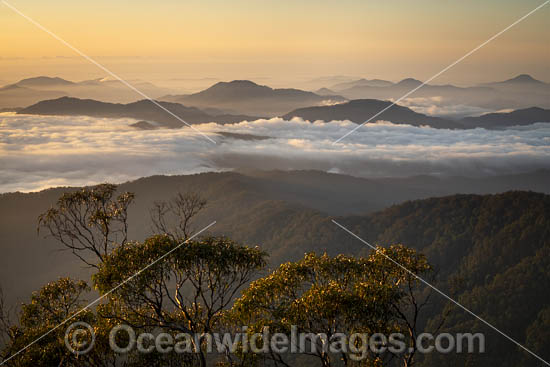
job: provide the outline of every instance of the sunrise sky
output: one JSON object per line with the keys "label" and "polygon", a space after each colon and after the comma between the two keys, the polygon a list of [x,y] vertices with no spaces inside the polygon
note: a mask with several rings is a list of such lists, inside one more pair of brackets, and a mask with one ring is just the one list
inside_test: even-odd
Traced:
{"label": "sunrise sky", "polygon": [[[10,4],[123,77],[158,81],[178,78],[267,79],[269,84],[289,84],[293,81],[328,75],[347,75],[395,80],[407,77],[426,79],[542,3],[542,0],[512,0],[458,1],[424,0],[363,1],[351,0],[334,1],[180,0],[149,1],[141,0],[95,1],[91,2],[56,0],[8,0]],[[511,77],[519,73],[529,73],[539,79],[550,81],[550,4],[433,82],[474,83]],[[35,75],[56,75],[76,80],[105,76],[103,72],[5,6],[0,3],[0,84]]]}

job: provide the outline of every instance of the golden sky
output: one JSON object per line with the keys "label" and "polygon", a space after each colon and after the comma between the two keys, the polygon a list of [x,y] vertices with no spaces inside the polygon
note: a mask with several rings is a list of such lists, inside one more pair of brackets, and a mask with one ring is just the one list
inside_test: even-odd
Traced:
{"label": "golden sky", "polygon": [[[387,1],[351,0],[332,1],[242,0],[225,1],[213,0],[123,0],[69,1],[7,0],[15,7],[79,49],[104,64],[123,77],[159,80],[171,78],[214,77],[225,79],[250,78],[269,78],[280,83],[289,83],[294,79],[331,75],[348,75],[396,80],[406,77],[426,79],[542,3],[542,0],[463,0],[395,0]],[[520,73],[529,73],[542,80],[550,81],[550,8],[549,4],[434,82],[474,83],[510,77]],[[104,76],[103,72],[5,6],[0,4],[0,82],[41,74],[56,75],[76,80]]]}

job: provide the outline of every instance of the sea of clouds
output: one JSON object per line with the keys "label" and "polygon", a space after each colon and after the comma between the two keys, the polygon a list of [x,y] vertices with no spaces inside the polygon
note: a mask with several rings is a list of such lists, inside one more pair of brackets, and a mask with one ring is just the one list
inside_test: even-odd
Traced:
{"label": "sea of clouds", "polygon": [[[189,128],[176,129],[139,130],[128,126],[136,120],[66,116],[35,116],[0,113],[0,192],[33,191],[55,186],[76,186],[110,182],[120,182],[157,174],[169,175],[240,169],[314,169],[366,177],[394,176],[399,177],[424,174],[477,176],[525,172],[537,169],[550,169],[550,123],[542,123],[503,130],[449,130],[382,123],[367,124],[337,144],[332,143],[357,125],[347,121],[319,122],[311,123],[298,119],[288,121],[278,118],[229,125],[203,124],[194,126],[218,143],[214,144]],[[233,136],[219,132],[244,135]]]}
{"label": "sea of clouds", "polygon": [[[415,111],[416,112],[428,115],[454,119],[458,119],[470,116],[478,116],[487,113],[498,112],[492,109],[482,108],[482,107],[451,103],[449,100],[440,96],[435,96],[431,97],[410,97],[399,101],[399,105],[407,107]],[[513,110],[506,110],[506,112],[510,112]]]}

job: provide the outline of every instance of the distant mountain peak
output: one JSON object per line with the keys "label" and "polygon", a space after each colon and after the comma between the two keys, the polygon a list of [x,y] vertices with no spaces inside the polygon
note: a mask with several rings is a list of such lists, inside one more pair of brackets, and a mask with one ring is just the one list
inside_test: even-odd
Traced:
{"label": "distant mountain peak", "polygon": [[258,85],[258,84],[252,81],[244,79],[236,79],[238,80],[234,80],[227,83],[230,84],[236,84],[253,85]]}
{"label": "distant mountain peak", "polygon": [[75,83],[58,77],[38,76],[39,77],[34,77],[23,79],[16,83],[17,85],[24,86],[29,86],[36,85],[34,86],[57,85],[71,85]]}
{"label": "distant mountain peak", "polygon": [[115,118],[131,118],[139,120],[144,120],[150,123],[154,122],[163,127],[168,127],[175,128],[183,126],[182,119],[192,124],[209,122],[230,123],[240,122],[244,120],[250,121],[259,119],[260,117],[227,114],[214,116],[210,115],[195,107],[188,107],[181,104],[168,102],[159,102],[163,107],[168,108],[175,116],[179,116],[180,119],[165,113],[156,105],[150,100],[145,99],[126,104],[102,102],[90,99],[82,99],[71,97],[60,97],[60,98],[49,100],[44,100],[18,111],[25,114],[44,115],[74,115]]}
{"label": "distant mountain peak", "polygon": [[527,74],[521,74],[519,75],[506,81],[507,82],[527,83],[542,83],[542,82],[532,77],[531,75]]}
{"label": "distant mountain peak", "polygon": [[236,87],[234,86],[243,87],[261,87],[261,86],[254,82],[249,80],[232,80],[234,81],[224,82],[219,82],[213,85],[212,87],[223,86],[227,86]]}
{"label": "distant mountain peak", "polygon": [[540,122],[550,122],[550,109],[545,109],[538,107],[529,107],[531,108],[519,109],[508,112],[497,112],[485,114],[478,117],[467,117],[459,121],[466,127],[482,127],[487,129],[496,128],[503,128],[511,126],[515,126],[528,125]]}
{"label": "distant mountain peak", "polygon": [[422,84],[422,82],[416,79],[412,78],[405,78],[397,83],[396,85],[401,86],[406,86],[415,87]]}
{"label": "distant mountain peak", "polygon": [[339,83],[331,87],[331,89],[336,90],[341,90],[353,88],[376,87],[387,87],[393,85],[393,83],[389,81],[378,79],[371,79],[371,80],[364,78],[355,80]]}
{"label": "distant mountain peak", "polygon": [[407,107],[398,105],[394,105],[391,109],[386,109],[393,104],[389,101],[373,99],[359,99],[343,103],[329,106],[318,106],[302,108],[297,109],[283,116],[284,119],[289,120],[295,117],[299,117],[305,120],[311,121],[324,120],[322,121],[345,120],[349,120],[358,124],[361,124],[370,119],[376,114],[383,111],[373,123],[379,120],[389,121],[395,124],[406,124],[416,126],[422,126],[426,125],[436,128],[448,128],[453,129],[460,128],[463,126],[451,120],[447,120],[438,117],[430,116],[415,112]]}
{"label": "distant mountain peak", "polygon": [[324,96],[336,95],[338,94],[330,89],[326,88],[321,88],[315,91],[315,93],[319,95]]}
{"label": "distant mountain peak", "polygon": [[228,93],[269,93],[273,89],[267,86],[263,86],[249,80],[234,80],[227,82],[219,82],[204,90],[200,92],[196,93],[196,95],[208,95],[213,93],[217,95],[221,92],[224,96]]}

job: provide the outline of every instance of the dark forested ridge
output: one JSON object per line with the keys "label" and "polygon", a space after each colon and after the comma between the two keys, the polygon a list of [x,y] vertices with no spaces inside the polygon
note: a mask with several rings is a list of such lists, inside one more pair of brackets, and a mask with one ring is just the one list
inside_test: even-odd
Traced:
{"label": "dark forested ridge", "polygon": [[[147,178],[121,185],[120,190],[136,192],[136,200],[130,211],[131,237],[140,239],[150,234],[148,209],[154,201],[168,198],[183,189],[200,191],[210,202],[197,221],[196,228],[215,220],[219,222],[212,229],[213,233],[226,235],[237,241],[253,245],[258,244],[269,253],[272,266],[285,261],[301,258],[305,252],[336,254],[367,254],[368,248],[332,223],[333,218],[370,243],[384,246],[399,243],[424,253],[437,270],[435,285],[483,318],[545,358],[549,358],[550,340],[544,337],[550,327],[549,311],[550,303],[550,196],[537,192],[513,191],[490,195],[464,194],[410,201],[379,210],[382,203],[375,187],[382,189],[387,183],[316,172],[265,172],[246,175],[233,173]],[[22,294],[28,294],[46,281],[68,274],[83,274],[82,266],[70,254],[55,252],[59,247],[54,241],[38,238],[35,231],[37,216],[52,205],[65,189],[53,189],[31,194],[4,194],[0,196],[2,247],[1,277],[6,292],[16,290],[9,286],[17,278]],[[430,355],[423,363],[430,366],[449,365],[465,365],[536,366],[536,361],[509,341],[454,305],[442,326],[442,331],[463,332],[483,331],[487,337],[487,353],[480,355]],[[361,202],[365,212],[371,214],[333,217],[334,213],[342,213],[341,207],[330,213],[327,203],[336,202],[336,185],[350,196],[342,195],[343,203]],[[446,300],[435,293],[433,297],[429,316],[422,321],[428,329],[433,329],[440,319]],[[410,191],[410,197],[420,197],[428,191]],[[361,196],[359,188],[367,188],[374,185]],[[359,204],[350,213],[361,213]],[[390,190],[385,202],[391,206]],[[486,188],[491,186],[486,182],[478,186]]]}
{"label": "dark forested ridge", "polygon": [[529,108],[515,110],[511,112],[499,113],[491,113],[476,117],[467,117],[459,121],[466,127],[473,127],[496,128],[504,128],[512,126],[527,125],[533,124],[539,122],[546,122],[550,121],[550,110],[536,107]]}
{"label": "dark forested ridge", "polygon": [[[236,240],[261,245],[269,251],[272,263],[300,258],[307,249],[333,249],[335,254],[349,247],[351,252],[357,249],[358,242],[350,242],[348,237],[333,237],[336,228],[329,220],[330,216],[354,215],[371,213],[405,201],[461,193],[496,193],[516,189],[546,192],[550,186],[550,173],[542,171],[519,175],[489,177],[481,179],[454,177],[445,179],[427,176],[387,179],[366,179],[317,171],[258,171],[243,173],[229,172],[179,176],[155,176],[141,179],[120,185],[120,190],[133,192],[137,195],[129,215],[131,237],[140,240],[151,234],[149,210],[155,201],[171,199],[180,189],[198,191],[208,199],[208,204],[198,219],[197,226],[216,220],[217,224],[212,228],[216,233],[229,235]],[[66,252],[59,252],[55,241],[36,235],[37,217],[54,204],[61,194],[72,189],[56,188],[34,193],[14,193],[0,194],[0,231],[3,256],[0,260],[0,276],[8,298],[20,301],[43,283],[58,275],[82,272],[80,265]],[[376,240],[373,231],[364,231],[367,239]],[[378,228],[388,228],[395,223],[388,222]],[[456,232],[462,231],[461,223],[456,223]],[[396,209],[389,209],[383,213],[388,213]]]}
{"label": "dark forested ridge", "polygon": [[102,102],[97,100],[62,97],[61,98],[41,101],[25,108],[17,113],[36,115],[61,115],[65,116],[78,115],[112,118],[131,118],[156,122],[162,127],[177,128],[184,126],[182,119],[188,123],[195,124],[209,122],[217,122],[221,124],[239,122],[245,120],[255,120],[259,117],[240,115],[221,114],[214,116],[194,107],[188,107],[177,103],[165,102],[158,102],[162,107],[171,112],[169,113],[148,100],[142,100],[126,104]]}
{"label": "dark forested ridge", "polygon": [[[321,120],[325,121],[340,120],[349,120],[358,124],[362,124],[376,115],[376,119],[370,122],[374,123],[379,120],[383,120],[398,124],[407,124],[415,126],[428,126],[436,128],[443,128],[456,129],[464,127],[460,124],[453,121],[438,117],[428,116],[414,111],[406,107],[395,105],[390,109],[388,108],[393,104],[389,101],[373,99],[362,99],[334,105],[326,106],[318,106],[302,108],[292,111],[283,116],[286,120],[295,117],[299,117],[311,121]],[[379,115],[377,115],[380,111],[385,111]]]}
{"label": "dark forested ridge", "polygon": [[[547,360],[550,356],[550,339],[541,340],[550,326],[547,315],[550,302],[550,196],[531,192],[508,192],[503,194],[482,196],[474,195],[461,195],[408,202],[365,217],[341,218],[342,222],[363,238],[379,244],[402,243],[422,251],[439,270],[438,286],[465,306]],[[450,359],[455,359],[455,365],[537,366],[537,360],[530,357],[501,335],[491,330],[470,315],[454,306],[452,312],[443,325],[443,330],[455,332],[482,331],[487,335],[487,353],[468,357],[459,355],[452,357],[433,354],[428,357],[427,365],[449,365]],[[441,307],[443,299],[439,297],[435,302],[436,308]],[[436,318],[432,317],[428,324],[434,326]]]}

